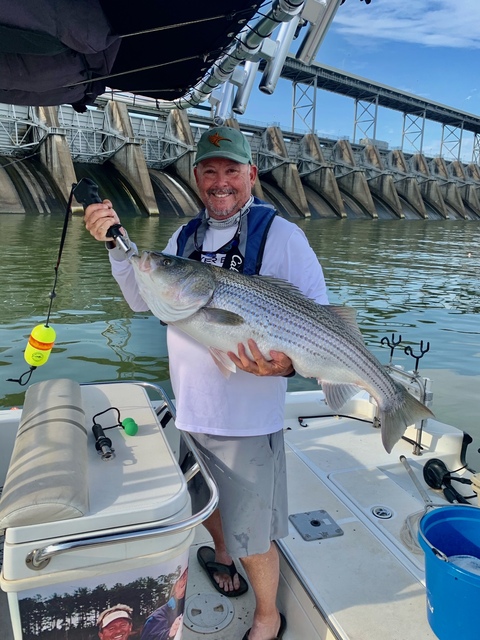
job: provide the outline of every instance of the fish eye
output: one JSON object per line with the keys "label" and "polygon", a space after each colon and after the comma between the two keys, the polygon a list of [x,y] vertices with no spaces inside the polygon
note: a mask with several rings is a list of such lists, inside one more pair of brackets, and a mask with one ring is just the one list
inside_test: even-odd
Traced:
{"label": "fish eye", "polygon": [[170,266],[172,263],[172,259],[167,257],[164,257],[162,262],[163,266]]}

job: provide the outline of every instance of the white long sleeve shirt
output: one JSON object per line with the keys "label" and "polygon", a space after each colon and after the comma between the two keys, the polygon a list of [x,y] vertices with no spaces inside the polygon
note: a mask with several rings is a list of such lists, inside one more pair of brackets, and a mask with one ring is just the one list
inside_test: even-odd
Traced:
{"label": "white long sleeve shirt", "polygon": [[[227,379],[219,370],[207,348],[171,325],[167,331],[167,339],[171,382],[176,400],[177,413],[176,426],[182,430],[225,436],[246,436],[270,434],[283,428],[284,408],[287,380],[282,377],[267,377],[257,376],[238,370]],[[267,237],[260,275],[268,275],[289,281],[296,286],[307,296],[322,304],[329,304],[323,272],[316,256],[300,228],[277,215],[273,221]],[[111,253],[112,272],[129,306],[135,311],[146,311],[148,307],[141,297],[135,279],[132,267],[128,261],[116,261]],[[203,243],[203,251],[214,251],[228,242],[234,235],[236,228],[217,229],[208,227]],[[179,229],[171,238],[164,251],[176,255]]]}

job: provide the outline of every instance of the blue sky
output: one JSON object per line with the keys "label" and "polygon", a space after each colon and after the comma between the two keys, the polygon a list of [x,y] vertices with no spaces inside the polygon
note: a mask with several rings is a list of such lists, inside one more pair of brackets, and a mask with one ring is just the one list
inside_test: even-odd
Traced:
{"label": "blue sky", "polygon": [[[349,72],[470,113],[480,115],[480,75],[478,69],[480,54],[480,0],[372,0],[368,6],[361,0],[346,0],[339,10],[317,54],[317,61]],[[315,125],[318,134],[353,139],[354,100],[321,89],[317,96],[317,112]],[[281,79],[273,95],[268,97],[259,91],[257,82],[244,115],[238,118],[269,124],[276,122],[290,130],[292,122],[292,84]],[[402,114],[381,107],[378,114],[376,138],[387,142],[392,147],[401,147]],[[426,122],[423,148],[425,153],[435,155],[439,154],[442,131],[440,124]],[[462,160],[471,161],[473,138],[469,132],[464,132],[462,143]],[[296,129],[303,130],[309,128],[297,118]]]}

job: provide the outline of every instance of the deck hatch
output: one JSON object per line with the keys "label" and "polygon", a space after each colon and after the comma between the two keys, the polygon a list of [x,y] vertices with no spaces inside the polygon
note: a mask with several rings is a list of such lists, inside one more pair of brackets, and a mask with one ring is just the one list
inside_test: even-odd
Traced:
{"label": "deck hatch", "polygon": [[304,540],[308,541],[326,539],[343,535],[343,531],[329,514],[324,510],[318,510],[314,511],[299,513],[290,515],[289,519],[298,531]]}
{"label": "deck hatch", "polygon": [[194,594],[187,599],[185,606],[185,611],[184,624],[189,628],[198,633],[204,634],[208,634],[220,631],[228,626],[233,620],[235,611],[233,606],[227,597],[217,594],[208,594],[201,593]]}

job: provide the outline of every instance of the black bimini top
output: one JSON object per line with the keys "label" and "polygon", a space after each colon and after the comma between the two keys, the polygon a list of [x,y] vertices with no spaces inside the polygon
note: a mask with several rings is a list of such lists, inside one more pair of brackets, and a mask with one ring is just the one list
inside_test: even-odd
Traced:
{"label": "black bimini top", "polygon": [[137,0],[128,3],[109,0],[18,0],[0,3],[0,103],[39,106],[71,104],[79,111],[84,111],[106,87],[158,99],[173,100],[182,96],[199,80],[235,39],[237,35],[258,10],[259,2],[248,0],[213,0],[194,2],[190,0]]}

